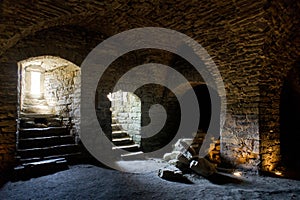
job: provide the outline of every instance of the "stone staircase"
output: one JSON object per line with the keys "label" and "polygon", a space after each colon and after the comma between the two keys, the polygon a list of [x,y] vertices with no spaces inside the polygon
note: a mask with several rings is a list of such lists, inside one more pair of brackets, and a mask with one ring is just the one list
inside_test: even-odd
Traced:
{"label": "stone staircase", "polygon": [[75,142],[74,137],[70,133],[69,127],[64,125],[63,119],[50,115],[34,115],[29,116],[21,117],[19,125],[18,133],[17,156],[18,165],[15,169],[16,177],[33,176],[37,176],[66,169],[68,168],[68,164],[74,161],[81,153],[79,146]]}
{"label": "stone staircase", "polygon": [[137,156],[143,154],[143,153],[144,152],[140,151],[140,146],[134,142],[132,138],[127,132],[123,130],[121,125],[117,122],[117,118],[113,117],[112,120],[112,141],[115,146],[113,149],[121,149],[129,152],[121,155],[122,159],[126,160],[127,159],[136,159],[140,158]]}
{"label": "stone staircase", "polygon": [[25,98],[23,103],[22,106],[22,112],[25,113],[42,113],[47,115],[51,115],[52,111],[52,110],[47,103],[45,99]]}

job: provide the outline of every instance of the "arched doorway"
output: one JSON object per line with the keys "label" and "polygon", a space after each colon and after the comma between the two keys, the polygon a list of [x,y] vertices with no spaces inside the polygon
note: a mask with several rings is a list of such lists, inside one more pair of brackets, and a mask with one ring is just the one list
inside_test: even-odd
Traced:
{"label": "arched doorway", "polygon": [[77,142],[80,130],[80,87],[81,83],[80,76],[80,68],[74,64],[66,60],[59,57],[49,56],[40,56],[31,58],[18,62],[19,69],[18,74],[18,119],[17,142],[17,154],[19,161],[23,166],[34,165],[33,162],[58,162],[65,158],[80,154]]}
{"label": "arched doorway", "polygon": [[[180,138],[174,145],[173,153],[169,154],[165,154],[164,158],[168,160],[170,159],[169,155],[175,156],[181,156],[178,152],[182,152],[186,158],[191,159],[201,156],[204,156],[213,163],[220,164],[221,160],[220,155],[221,146],[220,145],[221,106],[221,99],[218,93],[212,88],[206,84],[193,82],[189,84],[193,87],[188,90],[184,90],[182,85],[177,88],[176,91],[182,94],[180,98],[184,99],[190,97],[192,93],[195,93],[198,102],[198,106],[200,113],[200,118],[198,124],[198,129],[194,132],[189,132],[185,133],[187,137],[185,138]],[[189,153],[185,154],[187,149]],[[179,114],[178,112],[177,118],[179,118]]]}
{"label": "arched doorway", "polygon": [[296,177],[300,178],[300,174],[299,170],[300,166],[300,153],[299,149],[300,133],[299,129],[300,119],[300,64],[298,61],[298,65],[289,72],[283,85],[281,94],[280,111],[280,142],[282,161],[284,166],[286,167],[287,173],[289,176]]}
{"label": "arched doorway", "polygon": [[[207,158],[211,161],[216,163],[220,163],[220,123],[221,101],[220,97],[216,91],[208,85],[204,84],[194,84],[192,88],[194,91],[188,91],[183,95],[187,95],[191,92],[195,92],[198,101],[198,105],[200,112],[200,118],[198,126],[198,131],[194,136],[191,145],[195,150],[198,154],[204,140],[205,139],[210,141],[210,146],[209,146]],[[215,138],[205,138],[208,132],[218,133],[219,137]],[[216,106],[215,107],[214,111],[218,113],[213,113],[213,109],[212,106]]]}
{"label": "arched doorway", "polygon": [[111,139],[112,137],[112,141],[116,146],[112,149],[121,149],[125,150],[136,153],[123,154],[122,156],[136,155],[138,152],[141,153],[139,150],[141,143],[141,101],[139,97],[133,93],[120,90],[119,91],[111,93],[107,96],[111,102],[111,106],[110,111],[111,109],[112,122],[111,126],[112,132]]}

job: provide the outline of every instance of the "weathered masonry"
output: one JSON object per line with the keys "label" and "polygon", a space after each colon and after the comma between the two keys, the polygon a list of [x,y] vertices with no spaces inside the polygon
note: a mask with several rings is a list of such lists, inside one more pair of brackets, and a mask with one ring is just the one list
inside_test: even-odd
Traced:
{"label": "weathered masonry", "polygon": [[[186,0],[161,2],[97,1],[77,0],[54,3],[48,0],[42,1],[17,1],[13,0],[0,2],[0,171],[5,172],[14,168],[17,162],[18,122],[21,113],[50,114],[63,120],[65,124],[76,137],[76,142],[80,144],[80,65],[91,50],[97,45],[109,37],[126,30],[143,27],[162,27],[178,31],[196,40],[208,53],[218,68],[225,86],[226,95],[215,90],[215,98],[226,97],[226,113],[224,126],[220,127],[219,138],[212,138],[213,144],[211,158],[222,164],[256,171],[273,173],[285,169],[294,172],[299,168],[300,162],[298,145],[299,137],[299,100],[300,96],[299,35],[299,1],[294,0],[222,1],[190,1]],[[197,95],[200,107],[209,108],[210,99],[205,93],[205,89],[210,87],[192,65],[178,55],[157,49],[140,49],[121,56],[112,63],[99,82],[95,98],[95,111],[101,126],[109,138],[118,142],[126,138],[133,141],[129,146],[148,153],[169,143],[180,122],[179,104],[172,91],[159,85],[146,85],[140,88],[133,94],[118,94],[124,99],[135,101],[134,108],[127,110],[116,108],[113,112],[112,103],[108,97],[118,79],[129,70],[138,65],[149,63],[158,63],[167,65],[179,72],[189,81]],[[168,116],[166,123],[160,133],[152,137],[144,138],[140,130],[150,122],[148,111],[153,104],[159,104],[164,107]],[[115,124],[123,124],[127,132],[121,139],[112,138],[112,132],[120,133]],[[210,111],[203,111],[205,117],[198,127],[204,132],[209,121]],[[43,120],[35,120],[35,124],[44,124]],[[114,121],[116,113],[119,118],[119,122]],[[20,83],[20,76],[25,78]],[[196,135],[201,140],[201,134]]]}

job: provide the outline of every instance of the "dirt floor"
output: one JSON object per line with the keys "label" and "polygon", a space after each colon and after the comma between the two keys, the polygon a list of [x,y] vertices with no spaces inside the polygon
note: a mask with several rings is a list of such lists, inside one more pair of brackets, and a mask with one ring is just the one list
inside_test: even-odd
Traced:
{"label": "dirt floor", "polygon": [[[71,166],[70,169],[44,176],[24,181],[8,182],[0,188],[0,200],[15,199],[96,199],[127,199],[161,199],[165,200],[170,199],[186,199],[190,200],[199,199],[213,199],[217,200],[222,199],[273,199],[300,199],[300,181],[251,175],[246,176],[244,173],[241,178],[237,179],[232,176],[225,181],[216,183],[214,180],[209,180],[197,175],[188,175],[186,176],[190,183],[175,182],[162,179],[157,175],[157,171],[137,174],[127,173],[103,168],[92,165],[85,164]],[[144,163],[139,163],[140,167],[154,165],[162,165],[162,163],[145,161]],[[129,165],[128,166],[138,167],[136,165]]]}

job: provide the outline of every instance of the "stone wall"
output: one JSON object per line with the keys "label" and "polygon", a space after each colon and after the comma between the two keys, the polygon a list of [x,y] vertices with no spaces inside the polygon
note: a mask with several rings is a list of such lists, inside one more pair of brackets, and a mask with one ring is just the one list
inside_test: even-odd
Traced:
{"label": "stone wall", "polygon": [[[105,72],[99,81],[98,85],[96,102],[98,102],[96,106],[98,119],[103,130],[109,138],[112,129],[106,125],[111,123],[108,117],[112,115],[110,109],[110,102],[106,96],[111,92],[119,79],[122,75],[136,66],[150,62],[155,63],[162,63],[173,67],[195,84],[203,83],[203,79],[187,61],[171,53],[158,50],[149,49],[145,50],[141,50],[127,54],[117,59]],[[155,118],[151,119],[149,115],[149,111],[152,105],[159,104],[163,106],[166,111],[167,117],[165,125],[155,133],[151,133],[147,135],[142,131],[141,147],[144,152],[151,152],[159,149],[168,144],[176,135],[181,120],[179,103],[173,92],[169,89],[160,85],[154,84],[147,85],[144,85],[136,90],[134,93],[141,99],[141,123],[143,127],[146,126],[155,121]],[[157,71],[153,71],[148,73],[136,75],[139,80],[143,80],[151,76],[158,75],[162,80],[167,79],[168,74]],[[131,83],[123,83],[123,87],[130,89],[131,87]],[[185,133],[191,137],[192,137],[192,133]],[[183,96],[186,91],[182,91]]]}
{"label": "stone wall", "polygon": [[78,137],[80,130],[80,89],[81,85],[80,68],[71,64],[67,66],[63,66],[45,71],[45,98],[49,106],[54,108],[54,114],[67,119],[71,118],[72,122],[72,134]]}
{"label": "stone wall", "polygon": [[[15,162],[14,158],[15,154],[16,146],[16,136],[17,126],[16,122],[17,110],[17,89],[16,84],[18,79],[17,72],[17,68],[11,69],[7,63],[0,62],[0,77],[1,81],[0,86],[0,96],[1,94],[0,103],[0,164],[0,172],[4,172],[9,169],[10,169],[14,166]],[[6,80],[5,82],[1,80]]]}
{"label": "stone wall", "polygon": [[[0,74],[1,82],[0,86],[1,96],[0,100],[1,102],[1,116],[0,125],[2,130],[0,134],[1,139],[0,140],[1,151],[0,162],[0,172],[3,172],[7,170],[11,170],[16,163],[15,157],[16,149],[16,137],[17,125],[16,120],[18,117],[17,110],[19,110],[18,101],[18,63],[29,58],[35,58],[44,55],[51,55],[50,57],[56,56],[67,60],[79,66],[89,50],[101,40],[99,36],[89,32],[89,34],[83,34],[85,31],[77,27],[61,27],[44,30],[23,39],[13,48],[7,50],[5,54],[0,56]],[[82,46],[84,38],[93,38],[94,43],[90,41],[90,46]],[[73,40],[70,40],[70,35]]]}
{"label": "stone wall", "polygon": [[264,56],[262,72],[260,78],[259,90],[260,92],[259,115],[259,127],[261,146],[260,144],[261,162],[261,171],[274,171],[281,166],[280,137],[280,108],[282,89],[287,76],[291,69],[299,67],[297,59],[299,63],[300,51],[300,33],[299,29],[300,25],[300,2],[291,0],[280,0],[275,2],[270,1],[265,5],[267,23],[266,28],[266,38],[263,49]]}
{"label": "stone wall", "polygon": [[[62,4],[48,0],[41,2],[21,2],[13,0],[5,0],[1,2],[0,51],[0,76],[1,80],[0,117],[1,136],[0,144],[2,151],[0,159],[1,169],[7,168],[13,161],[16,125],[17,85],[17,62],[33,56],[48,55],[59,56],[68,60],[79,66],[89,52],[99,43],[110,36],[132,28],[151,26],[169,28],[183,33],[193,38],[206,49],[218,67],[224,82],[226,91],[227,104],[225,125],[221,131],[221,156],[224,162],[228,162],[238,166],[269,171],[274,169],[280,160],[280,122],[279,118],[280,96],[284,78],[290,69],[295,65],[295,61],[299,56],[299,1],[293,0],[286,0],[270,1],[266,0],[254,1],[245,0],[235,1],[212,1],[208,0],[198,1],[179,0],[162,2],[118,1],[109,2],[87,1],[66,1]],[[113,63],[98,88],[96,99],[96,110],[101,126],[109,132],[111,122],[110,103],[106,96],[112,90],[110,89],[122,74],[134,66],[153,61],[168,65],[174,64],[171,56],[163,52],[139,51],[132,54],[120,62]],[[166,106],[170,117],[175,117],[165,126],[173,129],[176,122],[174,111],[177,105],[175,100],[165,101],[173,98],[172,94],[164,88],[157,87],[155,93],[149,90],[154,87],[145,87],[137,94],[142,102],[142,125],[148,125],[147,110],[151,103],[160,103]],[[192,81],[199,83],[204,82],[193,69],[182,64],[173,67]],[[165,129],[166,134],[175,130]],[[159,145],[153,140],[154,147]],[[226,94],[218,94],[222,97]],[[160,138],[165,139],[164,135]]]}
{"label": "stone wall", "polygon": [[[80,126],[80,91],[81,81],[80,68],[74,64],[66,60],[59,57],[51,56],[44,56],[32,57],[19,62],[21,82],[21,89],[22,93],[20,97],[21,105],[21,112],[26,113],[49,114],[56,115],[64,119],[66,125],[71,125],[69,118],[72,118],[73,135],[79,135]],[[30,81],[30,70],[37,70],[41,71],[40,79],[40,94],[38,98],[31,96],[29,91],[31,86]],[[27,69],[28,73],[25,69]]]}
{"label": "stone wall", "polygon": [[116,118],[117,123],[121,125],[122,130],[126,131],[133,139],[136,144],[140,144],[141,140],[141,102],[139,98],[135,95],[134,94],[129,92],[118,91],[110,94],[109,98],[111,102],[111,106],[112,116],[114,118]]}
{"label": "stone wall", "polygon": [[222,143],[221,147],[222,157],[222,161],[226,163],[230,164],[236,167],[241,167],[252,170],[259,170],[260,159],[259,148],[260,143],[259,134],[259,130],[258,115],[244,114],[245,115],[238,114],[240,115],[227,115],[226,122],[225,126],[223,130],[223,137],[221,141]]}

